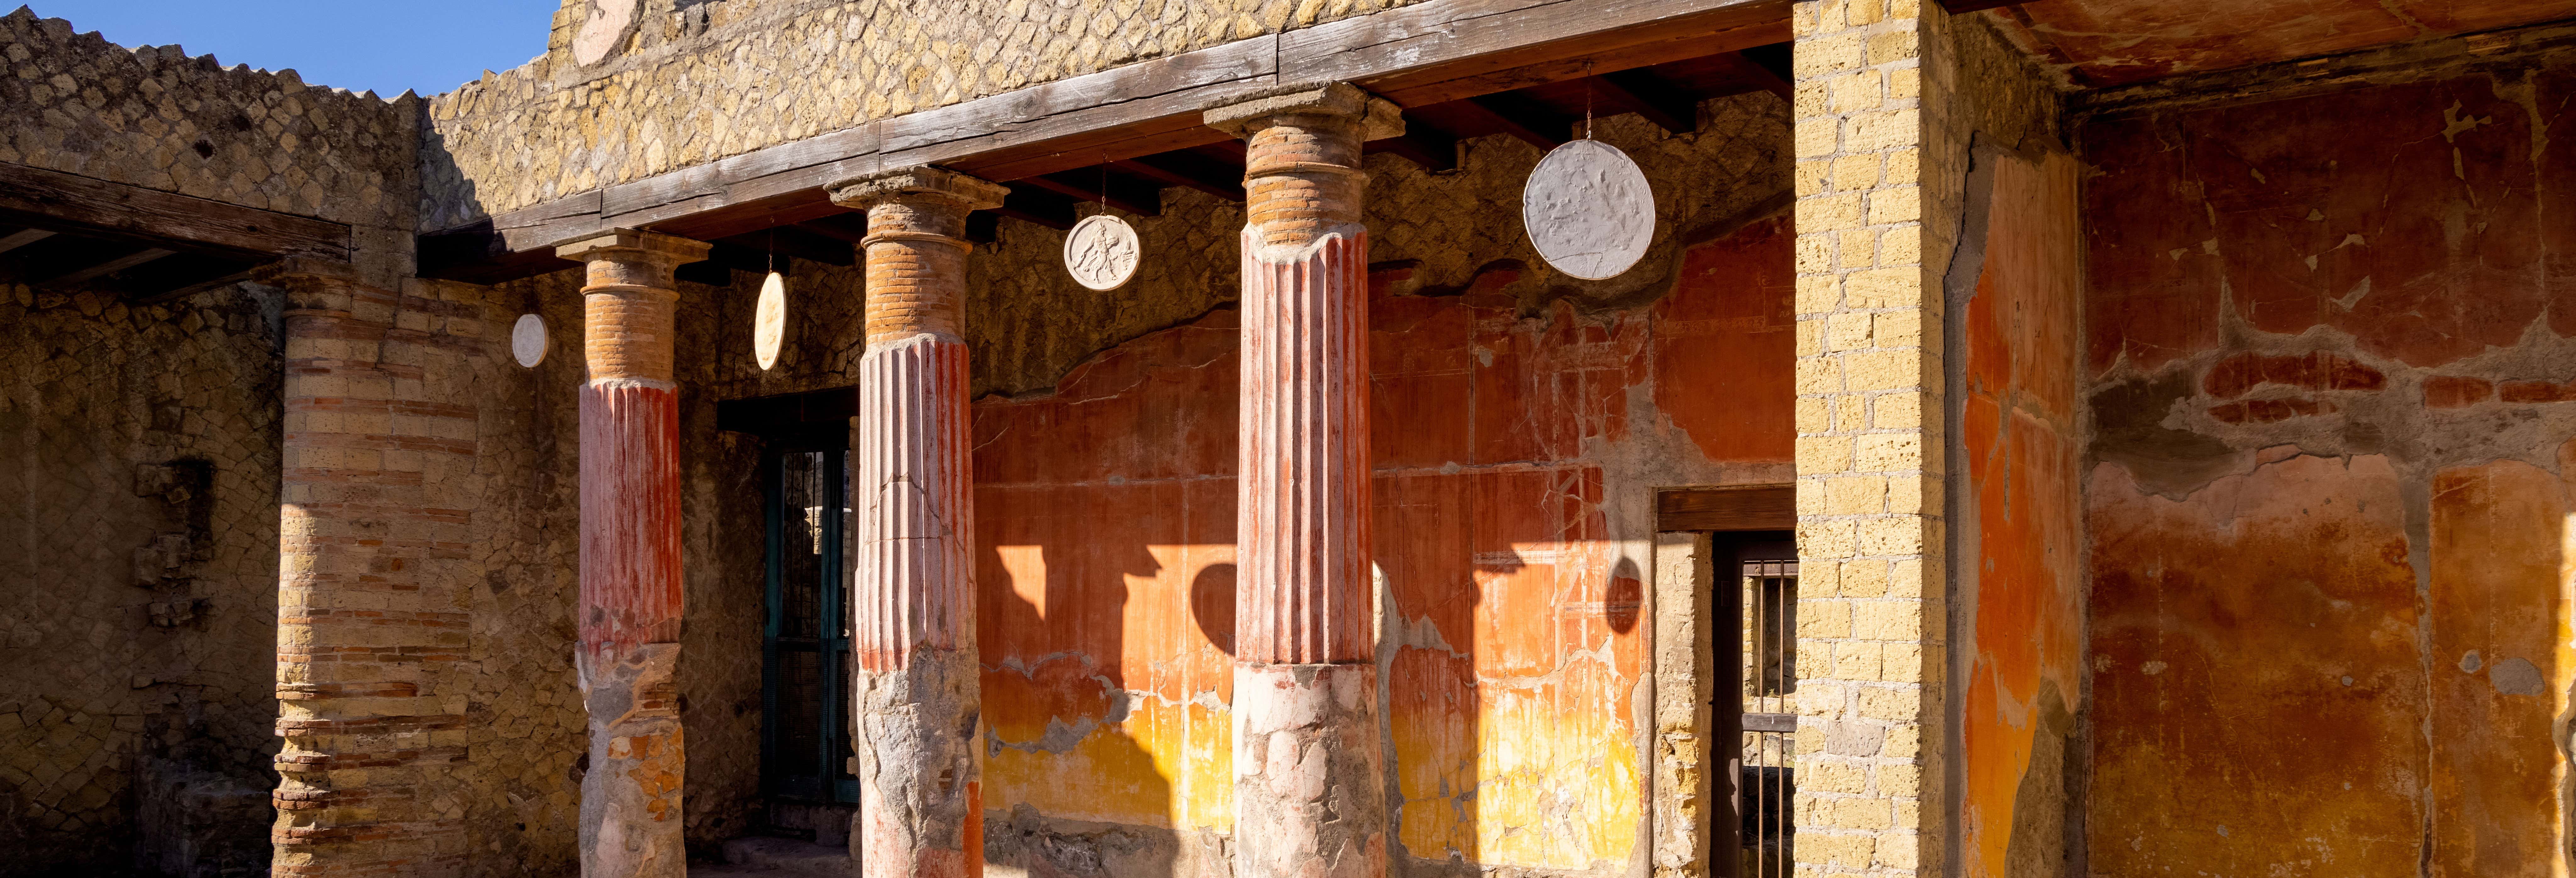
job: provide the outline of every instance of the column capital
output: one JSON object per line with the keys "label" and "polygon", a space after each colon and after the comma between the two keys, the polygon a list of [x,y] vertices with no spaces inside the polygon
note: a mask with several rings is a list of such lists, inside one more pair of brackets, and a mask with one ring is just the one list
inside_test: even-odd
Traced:
{"label": "column capital", "polygon": [[604,260],[659,263],[668,269],[705,259],[712,246],[706,242],[650,231],[620,228],[566,240],[555,245],[558,258],[586,262]]}
{"label": "column capital", "polygon": [[841,206],[865,210],[881,202],[897,200],[933,200],[949,202],[970,211],[999,207],[1008,191],[1005,186],[961,173],[928,166],[916,166],[885,171],[844,180],[826,187],[831,200]]}
{"label": "column capital", "polygon": [[1403,135],[1405,127],[1400,108],[1389,100],[1371,94],[1348,82],[1336,82],[1320,86],[1302,86],[1206,110],[1203,114],[1203,124],[1245,138],[1283,116],[1337,116],[1356,120],[1361,126],[1361,140],[1377,140]]}

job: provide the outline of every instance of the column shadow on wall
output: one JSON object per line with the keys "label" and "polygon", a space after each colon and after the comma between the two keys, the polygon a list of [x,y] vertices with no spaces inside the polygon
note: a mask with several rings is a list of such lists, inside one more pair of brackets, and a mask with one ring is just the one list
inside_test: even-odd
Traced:
{"label": "column shadow on wall", "polygon": [[[1060,537],[1037,545],[1045,574],[1040,603],[1022,598],[1000,556],[1017,535],[993,534],[980,549],[985,575],[979,619],[987,729],[985,851],[989,872],[999,878],[1021,869],[1028,878],[1158,878],[1174,875],[1180,846],[1176,831],[1132,821],[1146,814],[1170,814],[1175,803],[1172,780],[1157,769],[1152,753],[1120,725],[1142,708],[1129,686],[1124,664],[1129,576],[1154,578],[1164,567],[1138,542],[1094,540],[1079,511],[1066,516],[1049,509],[1037,518],[1061,523]],[[1010,776],[997,789],[995,768]]]}

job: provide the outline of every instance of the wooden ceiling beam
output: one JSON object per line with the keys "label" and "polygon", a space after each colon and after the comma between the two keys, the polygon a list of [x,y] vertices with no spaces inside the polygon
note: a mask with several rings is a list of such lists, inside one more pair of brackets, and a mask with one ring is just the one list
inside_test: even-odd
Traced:
{"label": "wooden ceiling beam", "polygon": [[1110,162],[1110,168],[1161,182],[1165,185],[1186,187],[1234,202],[1244,202],[1247,195],[1242,183],[1244,169],[1240,162],[1229,165],[1197,150],[1185,149]]}
{"label": "wooden ceiling beam", "polygon": [[1160,216],[1160,186],[1141,182],[1115,174],[1104,174],[1100,167],[1094,167],[1031,177],[1015,181],[1062,194],[1080,201],[1099,202],[1139,216]]}
{"label": "wooden ceiling beam", "polygon": [[1674,134],[1690,133],[1698,129],[1698,101],[1644,68],[1605,74],[1591,78],[1585,85],[1616,102],[1633,110],[1651,122]]}
{"label": "wooden ceiling beam", "polygon": [[1407,117],[1405,134],[1398,137],[1366,142],[1363,147],[1363,153],[1386,153],[1396,155],[1413,162],[1429,173],[1453,170],[1458,166],[1457,138],[1441,128],[1415,118]]}
{"label": "wooden ceiling beam", "polygon": [[1001,206],[990,211],[994,214],[1059,230],[1070,230],[1077,220],[1076,200],[1056,192],[1025,183],[1014,182],[1006,185],[1010,188]]}
{"label": "wooden ceiling beam", "polygon": [[1505,93],[1472,97],[1460,102],[1458,106],[1486,122],[1498,131],[1529,143],[1543,151],[1551,150],[1569,140],[1575,120],[1551,108],[1522,96]]}
{"label": "wooden ceiling beam", "polygon": [[21,230],[0,238],[0,253],[5,253],[43,240],[58,234],[53,231],[29,228]]}
{"label": "wooden ceiling beam", "polygon": [[96,278],[145,264],[171,255],[175,252],[167,249],[147,247],[70,270],[39,281],[38,286],[61,287],[81,284]]}
{"label": "wooden ceiling beam", "polygon": [[342,261],[350,259],[351,239],[348,225],[241,206],[0,161],[0,211],[16,224],[102,238],[114,238],[170,248],[269,256],[300,255]]}

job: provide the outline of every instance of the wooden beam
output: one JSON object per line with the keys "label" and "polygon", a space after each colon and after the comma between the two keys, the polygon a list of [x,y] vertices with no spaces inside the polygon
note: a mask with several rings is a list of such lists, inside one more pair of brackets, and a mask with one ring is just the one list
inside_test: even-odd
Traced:
{"label": "wooden beam", "polygon": [[1413,162],[1428,172],[1453,171],[1457,166],[1457,138],[1440,128],[1422,120],[1407,117],[1405,134],[1398,137],[1364,143],[1363,153],[1383,152],[1396,155]]}
{"label": "wooden beam", "polygon": [[297,255],[347,261],[351,246],[349,226],[9,163],[0,163],[0,211],[19,224],[186,248],[272,256]]}
{"label": "wooden beam", "polygon": [[1569,140],[1575,120],[1541,104],[1518,95],[1497,94],[1472,97],[1460,102],[1458,106],[1483,120],[1498,131],[1529,143],[1543,151],[1551,150]]}
{"label": "wooden beam", "polygon": [[98,286],[116,291],[132,305],[148,305],[169,301],[209,289],[245,280],[256,264],[222,257],[188,253],[179,253],[109,275]]}
{"label": "wooden beam", "polygon": [[1143,216],[1160,216],[1160,187],[1109,174],[1105,181],[1097,167],[1090,169],[1061,172],[1015,181],[1069,196],[1079,201],[1100,202],[1127,212]]}
{"label": "wooden beam", "polygon": [[1172,186],[1183,186],[1236,202],[1245,201],[1246,193],[1242,183],[1244,168],[1239,161],[1230,165],[1204,153],[1193,150],[1177,150],[1110,162],[1112,168]]}
{"label": "wooden beam", "polygon": [[1793,62],[1793,43],[1784,41],[1744,49],[1736,53],[1739,58],[1754,65],[1769,75],[1783,96],[1794,81]]}
{"label": "wooden beam", "polygon": [[25,229],[0,238],[0,253],[5,253],[56,235],[56,232],[40,229]]}
{"label": "wooden beam", "polygon": [[1632,109],[1651,122],[1674,134],[1685,134],[1698,130],[1698,101],[1646,69],[1633,69],[1594,76],[1584,84],[1599,94]]}
{"label": "wooden beam", "polygon": [[1058,193],[1023,183],[1010,183],[1002,205],[990,212],[1000,216],[1015,219],[1059,230],[1070,230],[1077,220],[1076,200]]}
{"label": "wooden beam", "polygon": [[561,260],[524,256],[572,237],[618,227],[645,228],[707,240],[841,212],[822,195],[822,186],[889,167],[934,164],[1004,182],[1225,142],[1230,138],[1201,124],[1202,110],[1292,83],[1355,81],[1406,106],[1418,106],[1787,40],[1789,0],[1430,0],[1400,9],[1249,39],[886,119],[501,214],[484,229],[465,228],[423,236],[459,235],[468,240],[422,248],[455,256],[483,246],[485,267],[441,261],[437,276],[491,275],[553,270]]}
{"label": "wooden beam", "polygon": [[1753,531],[1794,529],[1796,525],[1795,487],[1788,485],[1665,490],[1657,494],[1657,530],[1662,531]]}
{"label": "wooden beam", "polygon": [[160,248],[142,248],[129,253],[69,271],[39,281],[38,285],[56,287],[79,284],[101,276],[125,270],[172,255],[174,251]]}

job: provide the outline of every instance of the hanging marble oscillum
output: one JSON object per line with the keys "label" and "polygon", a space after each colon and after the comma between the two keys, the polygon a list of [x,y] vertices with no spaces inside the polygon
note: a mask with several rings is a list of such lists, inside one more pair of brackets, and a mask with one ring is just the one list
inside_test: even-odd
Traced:
{"label": "hanging marble oscillum", "polygon": [[764,280],[755,308],[753,333],[754,351],[759,367],[765,371],[773,368],[777,361],[783,341],[786,318],[785,285],[782,273],[772,271]]}
{"label": "hanging marble oscillum", "polygon": [[1577,139],[1549,151],[1532,172],[1524,189],[1524,223],[1528,236],[1538,253],[1555,269],[1581,279],[1598,280],[1618,276],[1636,264],[1652,241],[1657,219],[1650,185],[1636,163],[1624,151],[1597,140]]}
{"label": "hanging marble oscillum", "polygon": [[534,368],[544,360],[548,349],[548,332],[542,318],[535,314],[523,314],[513,325],[510,348],[514,359],[523,367]]}
{"label": "hanging marble oscillum", "polygon": [[1137,271],[1140,260],[1139,238],[1133,228],[1121,218],[1104,213],[1082,219],[1067,233],[1063,253],[1064,263],[1070,275],[1082,286],[1095,291],[1114,290],[1129,282]]}

